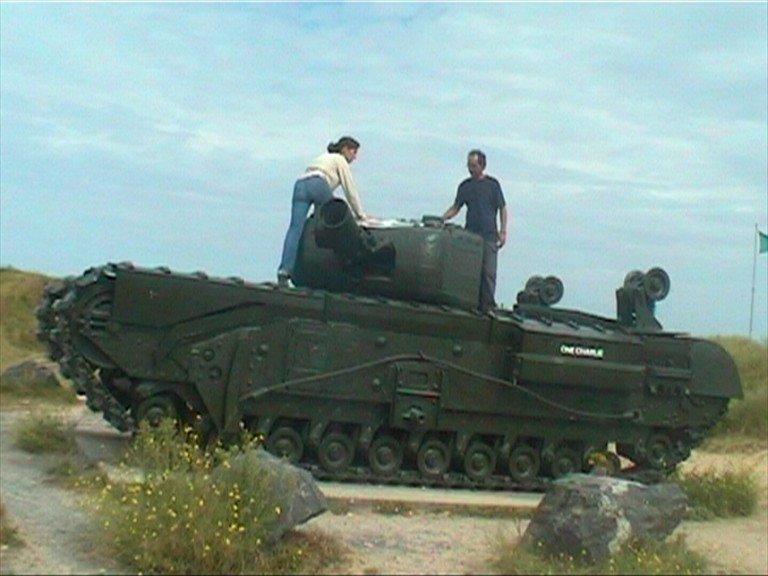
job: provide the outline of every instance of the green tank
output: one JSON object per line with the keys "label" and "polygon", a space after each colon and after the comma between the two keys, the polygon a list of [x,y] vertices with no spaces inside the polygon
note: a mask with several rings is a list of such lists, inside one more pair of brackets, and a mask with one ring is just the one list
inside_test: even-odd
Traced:
{"label": "green tank", "polygon": [[243,427],[263,436],[267,449],[313,471],[317,477],[351,481],[487,488],[538,489],[551,478],[601,465],[617,473],[621,455],[633,464],[621,473],[646,480],[660,477],[685,459],[726,411],[730,399],[743,397],[739,377],[732,358],[717,343],[663,330],[653,310],[669,291],[669,278],[661,268],[630,272],[617,290],[615,319],[555,306],[563,295],[563,283],[554,276],[533,276],[518,294],[515,307],[481,315],[477,310],[482,240],[462,229],[433,218],[361,228],[350,217],[344,202],[331,202],[308,219],[302,238],[293,289],[264,283],[138,267],[128,263],[103,265],[47,287],[37,312],[40,338],[89,406],[120,431],[133,431],[142,419],[154,423],[167,416],[193,426],[206,436],[235,437]]}

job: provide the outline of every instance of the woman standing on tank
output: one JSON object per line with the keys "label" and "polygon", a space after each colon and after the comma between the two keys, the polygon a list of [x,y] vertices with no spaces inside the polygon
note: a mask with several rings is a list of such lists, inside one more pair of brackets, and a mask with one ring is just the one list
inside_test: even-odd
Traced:
{"label": "woman standing on tank", "polygon": [[356,220],[363,220],[367,218],[362,208],[359,194],[351,173],[350,165],[356,158],[360,145],[358,141],[349,136],[344,136],[335,143],[330,143],[327,147],[327,152],[319,156],[309,165],[304,174],[297,179],[293,193],[290,225],[285,237],[281,261],[278,271],[278,283],[282,286],[288,286],[288,282],[292,277],[302,231],[310,206],[314,205],[316,210],[325,202],[333,198],[333,192],[340,184]]}

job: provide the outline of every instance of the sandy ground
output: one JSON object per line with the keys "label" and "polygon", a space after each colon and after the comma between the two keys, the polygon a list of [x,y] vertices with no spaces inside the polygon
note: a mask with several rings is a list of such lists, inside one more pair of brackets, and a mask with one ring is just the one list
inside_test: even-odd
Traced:
{"label": "sandy ground", "polygon": [[683,522],[676,532],[684,534],[687,542],[691,548],[701,553],[710,560],[712,571],[721,574],[745,574],[768,575],[768,449],[752,454],[715,454],[696,451],[689,460],[683,464],[682,470],[747,470],[751,472],[760,489],[760,500],[757,512],[748,518],[721,520],[702,522]]}
{"label": "sandy ground", "polygon": [[[434,502],[436,496],[429,490],[410,489],[408,512],[400,514],[381,514],[372,503],[360,502],[335,514],[325,513],[299,529],[321,531],[337,537],[349,550],[347,564],[333,568],[333,573],[354,574],[460,574],[489,573],[488,560],[498,536],[513,537],[521,535],[527,525],[524,520],[469,516],[460,513],[461,503],[439,514],[422,510],[418,504]],[[27,545],[0,551],[0,574],[74,574],[131,573],[130,569],[100,555],[94,545],[98,540],[93,521],[84,511],[77,493],[46,482],[46,475],[53,461],[49,457],[31,456],[15,448],[12,441],[13,422],[18,413],[0,412],[0,494],[12,522]],[[727,574],[768,574],[768,450],[750,455],[716,455],[696,452],[685,467],[746,467],[753,472],[761,487],[762,500],[758,513],[749,518],[708,522],[683,522],[676,532],[684,534],[690,547],[704,554],[710,560],[712,572]],[[94,416],[77,410],[74,416],[90,427]],[[109,458],[110,448],[106,445],[104,457]]]}

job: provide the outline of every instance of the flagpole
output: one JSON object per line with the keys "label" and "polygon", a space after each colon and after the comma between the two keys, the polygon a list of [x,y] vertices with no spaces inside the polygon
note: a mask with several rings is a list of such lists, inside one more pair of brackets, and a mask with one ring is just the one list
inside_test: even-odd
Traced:
{"label": "flagpole", "polygon": [[759,240],[758,227],[757,223],[755,223],[753,258],[753,272],[752,276],[751,299],[750,309],[749,326],[749,338],[752,339],[753,315],[754,303],[755,289],[756,271],[757,249]]}

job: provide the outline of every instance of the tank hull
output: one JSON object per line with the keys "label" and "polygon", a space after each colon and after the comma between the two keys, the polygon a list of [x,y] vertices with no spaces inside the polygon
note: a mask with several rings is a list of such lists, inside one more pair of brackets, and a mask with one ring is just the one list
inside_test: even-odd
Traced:
{"label": "tank hull", "polygon": [[587,470],[597,462],[613,461],[617,453],[635,462],[635,473],[666,473],[683,460],[725,412],[729,399],[742,396],[738,374],[731,358],[716,344],[684,335],[631,329],[612,319],[571,310],[524,304],[486,316],[464,308],[313,289],[286,289],[270,284],[112,264],[93,269],[48,290],[38,310],[41,338],[93,410],[99,411],[119,430],[134,430],[140,420],[169,416],[198,427],[205,435],[228,436],[244,426],[263,436],[269,450],[310,468],[320,477],[434,485],[530,488],[572,471]]}

